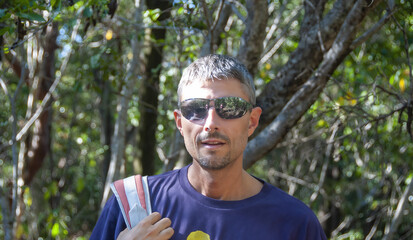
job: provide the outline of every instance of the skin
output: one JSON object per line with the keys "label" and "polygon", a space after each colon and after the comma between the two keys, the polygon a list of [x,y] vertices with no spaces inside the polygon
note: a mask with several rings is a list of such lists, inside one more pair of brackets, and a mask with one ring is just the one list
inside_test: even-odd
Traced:
{"label": "skin", "polygon": [[[260,107],[256,107],[242,117],[237,119],[223,119],[218,116],[214,108],[210,108],[208,116],[203,122],[199,123],[192,122],[184,118],[177,109],[174,113],[175,121],[178,128],[184,138],[186,148],[193,158],[193,162],[188,171],[188,179],[192,186],[199,192],[204,195],[215,199],[226,200],[239,200],[247,198],[259,193],[262,187],[262,184],[243,170],[242,166],[243,158],[243,152],[246,146],[249,136],[251,136],[258,125],[259,119],[262,111]],[[194,83],[183,88],[180,101],[192,98],[203,98],[210,99],[228,96],[240,97],[248,101],[248,96],[244,87],[237,79],[226,79],[198,83]]]}
{"label": "skin", "polygon": [[174,230],[170,227],[171,223],[170,219],[166,218],[161,218],[161,214],[154,212],[145,218],[140,222],[135,227],[130,230],[126,228],[125,230],[120,233],[117,239],[120,240],[122,239],[127,240],[164,240],[169,239],[174,235]]}
{"label": "skin", "polygon": [[[239,119],[223,119],[218,116],[214,108],[209,109],[208,116],[204,121],[195,123],[184,118],[178,110],[173,111],[177,127],[184,138],[186,149],[193,158],[193,163],[188,170],[188,180],[196,190],[205,196],[217,199],[230,201],[246,199],[259,193],[263,184],[251,176],[242,168],[243,155],[248,139],[253,133],[258,125],[259,120],[262,110],[258,106]],[[248,101],[248,96],[242,84],[237,79],[225,79],[191,84],[183,88],[180,101],[191,98],[203,98],[210,99],[228,96],[240,97]],[[126,229],[119,235],[118,239],[155,239],[159,240],[170,239],[174,233],[169,218],[162,218],[159,213],[152,213],[131,230]]]}

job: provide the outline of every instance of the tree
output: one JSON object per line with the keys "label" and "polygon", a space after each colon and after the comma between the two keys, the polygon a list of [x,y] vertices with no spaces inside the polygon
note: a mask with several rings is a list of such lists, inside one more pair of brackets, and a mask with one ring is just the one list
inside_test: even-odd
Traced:
{"label": "tree", "polygon": [[[156,140],[157,118],[159,88],[160,74],[162,69],[163,55],[163,46],[167,29],[151,29],[150,38],[151,36],[150,46],[146,55],[146,65],[145,78],[140,87],[140,106],[139,139],[139,143],[138,148],[141,154],[142,170],[143,168],[142,174],[147,175],[151,175],[155,173],[155,168],[154,159],[156,159]],[[172,5],[171,2],[163,0],[164,1],[145,1],[149,11],[154,10],[160,11],[159,16],[156,20],[160,22],[165,21],[170,15],[169,9]]]}

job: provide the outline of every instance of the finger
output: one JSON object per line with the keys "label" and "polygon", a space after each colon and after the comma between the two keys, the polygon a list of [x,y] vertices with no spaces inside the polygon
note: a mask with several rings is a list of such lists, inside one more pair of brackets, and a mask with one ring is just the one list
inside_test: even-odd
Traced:
{"label": "finger", "polygon": [[121,232],[120,233],[118,236],[117,240],[126,239],[128,238],[126,237],[129,231],[129,229],[127,228]]}
{"label": "finger", "polygon": [[154,225],[158,230],[159,228],[159,231],[163,230],[171,226],[171,220],[168,218],[162,218],[162,219],[155,223]]}
{"label": "finger", "polygon": [[174,232],[174,230],[170,227],[169,227],[165,229],[160,232],[159,235],[162,239],[169,239],[173,236]]}
{"label": "finger", "polygon": [[154,212],[152,213],[143,219],[142,222],[146,222],[150,224],[151,225],[153,225],[161,219],[161,214],[157,212]]}

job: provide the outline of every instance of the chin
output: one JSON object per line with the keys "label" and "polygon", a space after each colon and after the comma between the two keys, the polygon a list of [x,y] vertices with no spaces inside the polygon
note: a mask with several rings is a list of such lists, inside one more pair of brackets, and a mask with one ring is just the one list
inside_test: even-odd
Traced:
{"label": "chin", "polygon": [[209,158],[199,158],[201,159],[196,159],[197,162],[203,169],[208,170],[221,170],[225,168],[231,164],[231,161],[228,159],[222,159],[218,162],[211,161]]}

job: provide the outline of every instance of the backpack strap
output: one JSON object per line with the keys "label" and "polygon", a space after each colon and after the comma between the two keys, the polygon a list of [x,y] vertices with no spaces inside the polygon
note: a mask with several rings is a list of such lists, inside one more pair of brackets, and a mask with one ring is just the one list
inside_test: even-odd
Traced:
{"label": "backpack strap", "polygon": [[148,185],[147,176],[135,175],[127,178],[115,181],[111,184],[111,188],[117,200],[126,224],[129,229],[131,229],[135,226],[144,218],[149,215],[152,211],[151,207],[149,189]]}

